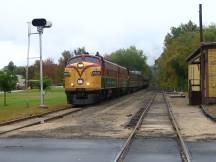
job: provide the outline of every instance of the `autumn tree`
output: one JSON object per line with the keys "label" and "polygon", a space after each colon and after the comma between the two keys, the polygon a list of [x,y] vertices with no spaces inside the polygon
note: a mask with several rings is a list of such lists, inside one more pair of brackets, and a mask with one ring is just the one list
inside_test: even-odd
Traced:
{"label": "autumn tree", "polygon": [[29,78],[30,78],[34,80],[37,79],[39,79],[40,75],[40,60],[36,60],[34,64],[33,65],[29,67],[29,75],[30,73]]}
{"label": "autumn tree", "polygon": [[45,76],[51,80],[52,84],[53,84],[57,85],[58,83],[58,77],[59,79],[58,72],[58,65],[53,62],[55,61],[51,58],[47,58],[47,59],[43,61],[43,70],[44,74],[43,72],[44,76]]}

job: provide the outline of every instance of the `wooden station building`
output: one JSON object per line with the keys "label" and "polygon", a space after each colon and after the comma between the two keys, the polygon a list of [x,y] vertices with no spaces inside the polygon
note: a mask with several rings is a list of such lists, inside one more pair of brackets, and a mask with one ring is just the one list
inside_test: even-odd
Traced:
{"label": "wooden station building", "polygon": [[207,104],[216,103],[216,42],[213,42],[209,43],[201,43],[200,47],[194,52],[190,55],[187,57],[188,67],[188,80],[189,104],[195,105],[200,104]]}

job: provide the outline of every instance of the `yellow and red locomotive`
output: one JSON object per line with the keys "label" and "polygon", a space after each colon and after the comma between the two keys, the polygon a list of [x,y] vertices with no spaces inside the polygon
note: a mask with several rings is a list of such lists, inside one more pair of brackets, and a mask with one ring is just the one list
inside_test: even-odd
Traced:
{"label": "yellow and red locomotive", "polygon": [[143,76],[141,72],[135,71],[130,71],[126,68],[111,62],[107,60],[100,56],[95,56],[87,54],[82,54],[71,58],[66,65],[64,74],[65,80],[65,91],[67,98],[68,103],[76,105],[92,104],[103,98],[106,98],[115,95],[123,94],[132,91],[139,89],[143,87],[147,86],[148,82]]}

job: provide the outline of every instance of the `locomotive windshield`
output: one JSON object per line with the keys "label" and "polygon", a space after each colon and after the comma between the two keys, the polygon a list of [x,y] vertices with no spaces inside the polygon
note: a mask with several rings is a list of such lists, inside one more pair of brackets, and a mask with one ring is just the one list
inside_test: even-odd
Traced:
{"label": "locomotive windshield", "polygon": [[79,56],[77,57],[71,58],[68,63],[69,64],[77,63],[80,62],[84,61],[87,62],[96,63],[100,63],[100,62],[99,58],[90,56],[81,57],[83,56]]}
{"label": "locomotive windshield", "polygon": [[78,63],[76,62],[81,62],[82,60],[82,58],[80,57],[73,57],[75,58],[71,58],[68,63],[69,64]]}

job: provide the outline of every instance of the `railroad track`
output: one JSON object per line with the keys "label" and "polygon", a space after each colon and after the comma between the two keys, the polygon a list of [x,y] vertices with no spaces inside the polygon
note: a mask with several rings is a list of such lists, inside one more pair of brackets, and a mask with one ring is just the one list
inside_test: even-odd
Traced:
{"label": "railroad track", "polygon": [[[158,94],[157,93],[153,95],[153,96],[148,102],[144,104],[144,107],[139,110],[132,118],[133,119],[129,122],[127,126],[131,128],[134,124],[134,127],[131,133],[126,141],[123,145],[120,151],[117,155],[114,161],[115,162],[123,162],[125,159],[128,153],[132,143],[136,136],[139,129],[143,123],[144,122],[143,120],[151,108],[151,107],[154,102],[156,103],[155,98]],[[183,139],[178,126],[177,122],[173,113],[170,105],[167,99],[166,98],[165,93],[162,93],[163,98],[163,102],[165,103],[170,121],[175,132],[175,136],[178,144],[181,157],[182,161],[185,162],[191,162],[191,157],[188,149]]]}
{"label": "railroad track", "polygon": [[55,111],[42,114],[33,116],[20,119],[9,121],[8,122],[0,123],[0,135],[4,135],[4,134],[18,130],[24,128],[39,124],[43,123],[47,121],[63,117],[70,114],[77,112],[82,110],[82,108],[75,108],[69,107],[71,108],[66,108],[58,110]]}

